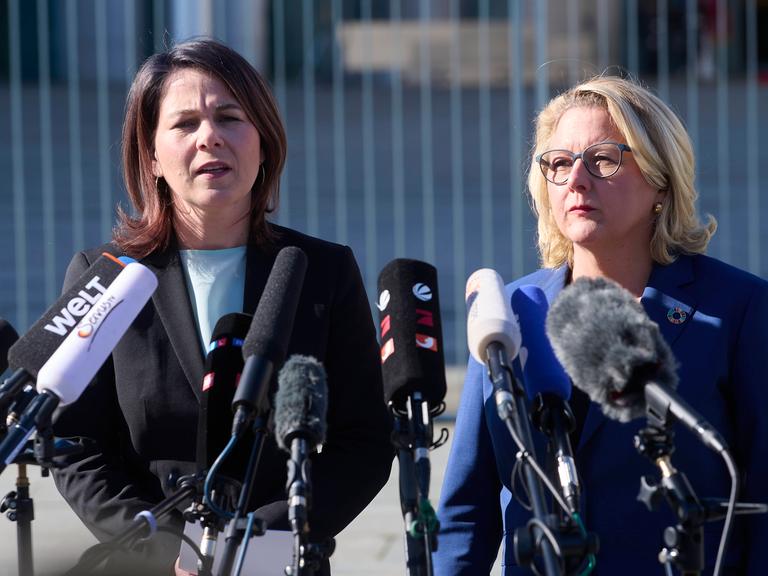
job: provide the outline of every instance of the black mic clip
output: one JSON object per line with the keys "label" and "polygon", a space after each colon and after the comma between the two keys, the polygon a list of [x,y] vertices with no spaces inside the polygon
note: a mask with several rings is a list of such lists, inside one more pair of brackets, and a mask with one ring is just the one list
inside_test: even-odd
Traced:
{"label": "black mic clip", "polygon": [[559,428],[564,432],[568,434],[574,430],[576,425],[575,417],[568,403],[556,394],[550,393],[545,394],[539,393],[533,400],[531,407],[531,420],[535,427],[550,436]]}
{"label": "black mic clip", "polygon": [[673,432],[669,423],[658,426],[649,417],[649,425],[639,431],[634,440],[637,451],[652,461],[661,471],[661,481],[657,483],[647,475],[641,478],[640,490],[637,499],[652,511],[658,507],[662,499],[666,500],[678,520],[676,525],[666,527],[663,534],[664,546],[659,555],[659,562],[668,565],[674,564],[684,574],[692,573],[699,574],[704,568],[705,561],[704,548],[703,525],[707,520],[707,511],[698,498],[684,473],[673,466],[670,457],[674,450]]}
{"label": "black mic clip", "polygon": [[321,569],[322,563],[332,555],[335,550],[335,538],[328,538],[320,542],[306,542],[302,544],[299,552],[302,562],[297,573],[296,566],[286,566],[285,571],[285,576],[295,576],[312,575],[316,573]]}
{"label": "black mic clip", "polygon": [[[447,442],[449,435],[448,429],[444,427],[440,428],[439,436],[434,439],[434,419],[441,415],[446,409],[446,405],[444,401],[433,407],[427,407],[427,418],[421,418],[421,424],[415,424],[413,420],[409,415],[413,415],[412,401],[409,396],[405,407],[400,407],[391,401],[387,404],[393,417],[393,428],[390,439],[394,447],[398,449],[412,450],[414,446],[413,436],[421,433],[420,430],[423,425],[424,435],[428,440],[427,446],[430,451],[442,446]],[[427,406],[427,402],[423,402],[423,406]]]}

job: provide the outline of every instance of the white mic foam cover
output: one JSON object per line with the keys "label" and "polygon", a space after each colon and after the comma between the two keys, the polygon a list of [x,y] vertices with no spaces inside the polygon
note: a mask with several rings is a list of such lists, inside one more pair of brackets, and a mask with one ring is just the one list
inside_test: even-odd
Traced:
{"label": "white mic foam cover", "polygon": [[474,359],[481,363],[485,363],[487,346],[492,342],[498,342],[504,346],[510,359],[517,355],[521,341],[519,326],[512,312],[510,302],[506,295],[503,282],[499,274],[494,269],[479,269],[471,275],[466,283],[465,299],[467,306],[467,334],[469,350]]}
{"label": "white mic foam cover", "polygon": [[37,381],[37,392],[49,391],[59,397],[61,406],[73,402],[80,396],[149,299],[157,286],[157,278],[149,269],[134,261],[126,266],[76,327],[65,339],[39,371]]}

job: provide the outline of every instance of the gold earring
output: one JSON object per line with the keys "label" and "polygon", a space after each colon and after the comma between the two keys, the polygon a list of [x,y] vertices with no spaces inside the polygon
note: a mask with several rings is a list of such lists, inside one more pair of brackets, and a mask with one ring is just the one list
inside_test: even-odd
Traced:
{"label": "gold earring", "polygon": [[664,205],[660,202],[656,202],[653,206],[653,214],[658,215],[662,212],[663,206]]}

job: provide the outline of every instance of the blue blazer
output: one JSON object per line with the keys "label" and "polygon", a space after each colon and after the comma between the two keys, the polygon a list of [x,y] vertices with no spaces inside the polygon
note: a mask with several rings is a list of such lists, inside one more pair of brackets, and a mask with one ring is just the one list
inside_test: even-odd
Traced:
{"label": "blue blazer", "polygon": [[[670,266],[655,265],[641,301],[650,318],[657,322],[678,363],[679,393],[723,434],[735,456],[742,481],[740,501],[768,503],[768,282],[707,256],[683,256]],[[470,359],[438,510],[441,526],[434,573],[441,576],[488,574],[496,558],[500,541],[504,543],[502,561],[504,576],[531,573],[516,565],[512,540],[515,528],[524,525],[531,516],[512,497],[510,482],[516,449],[497,415],[485,367]],[[656,558],[663,545],[663,528],[674,523],[674,516],[665,502],[653,513],[636,500],[642,475],[658,476],[657,468],[635,450],[632,437],[644,425],[644,418],[625,425],[606,418],[595,403],[590,404],[579,443],[574,452],[582,486],[582,507],[586,529],[599,535],[600,547],[595,575],[647,575],[665,573]],[[698,497],[728,498],[731,481],[721,458],[698,441],[689,431],[677,425],[672,463],[687,476]],[[768,563],[768,520],[763,516],[736,516],[725,565],[731,574],[764,574]],[[507,286],[508,297],[521,285],[534,284],[542,288],[551,304],[565,284],[568,269],[542,269]],[[713,570],[723,522],[709,523],[705,527],[706,574]],[[667,313],[677,306],[686,313],[683,323],[671,323]],[[544,446],[543,436],[536,443]]]}

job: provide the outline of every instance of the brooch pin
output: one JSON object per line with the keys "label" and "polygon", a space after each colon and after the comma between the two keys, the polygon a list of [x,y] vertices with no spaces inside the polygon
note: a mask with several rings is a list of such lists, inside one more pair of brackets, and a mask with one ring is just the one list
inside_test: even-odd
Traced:
{"label": "brooch pin", "polygon": [[679,307],[675,307],[669,309],[667,313],[667,318],[670,323],[675,324],[681,324],[686,321],[687,317],[687,313]]}

